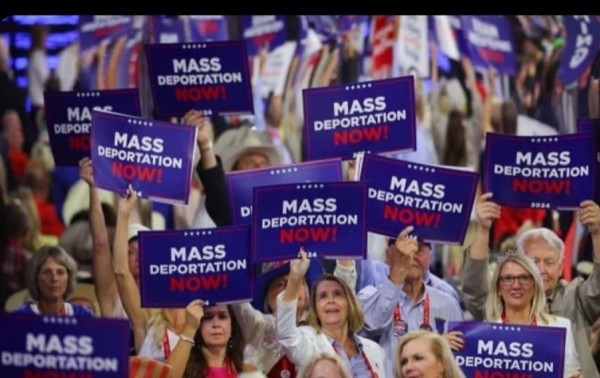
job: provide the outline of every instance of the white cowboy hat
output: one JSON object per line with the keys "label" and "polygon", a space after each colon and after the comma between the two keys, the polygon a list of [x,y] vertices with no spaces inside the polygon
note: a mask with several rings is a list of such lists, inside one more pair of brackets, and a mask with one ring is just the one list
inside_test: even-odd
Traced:
{"label": "white cowboy hat", "polygon": [[214,146],[214,150],[215,154],[220,156],[225,172],[231,171],[238,159],[242,156],[249,153],[259,153],[265,155],[269,161],[271,166],[281,165],[284,161],[279,150],[273,143],[270,135],[266,132],[256,130],[249,126],[243,126],[238,128],[230,129],[222,133],[217,139]]}

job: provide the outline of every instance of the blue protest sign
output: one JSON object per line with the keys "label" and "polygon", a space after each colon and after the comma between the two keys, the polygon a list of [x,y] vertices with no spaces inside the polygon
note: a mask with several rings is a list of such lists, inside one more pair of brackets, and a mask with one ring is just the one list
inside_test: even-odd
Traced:
{"label": "blue protest sign", "polygon": [[220,41],[214,42],[171,44],[151,44],[145,45],[147,60],[155,113],[157,117],[181,116],[192,108],[210,113],[228,114],[235,113],[252,113],[253,109],[251,84],[244,41]]}
{"label": "blue protest sign", "polygon": [[374,153],[407,150],[414,150],[416,143],[416,118],[413,76],[354,84],[303,89],[305,123],[304,134],[305,159],[310,160],[338,157],[346,160],[353,158],[355,153],[365,151]]}
{"label": "blue protest sign", "polygon": [[129,325],[126,320],[116,319],[29,315],[31,314],[0,314],[0,321],[3,326],[3,336],[0,340],[0,353],[2,361],[2,377],[81,377],[108,378],[127,378],[129,370]]}
{"label": "blue protest sign", "polygon": [[89,91],[81,92],[45,92],[45,110],[47,127],[54,161],[56,166],[77,166],[80,159],[90,156],[90,129],[92,118],[92,110],[97,109],[116,112],[140,117],[140,103],[137,89]]}
{"label": "blue protest sign", "polygon": [[361,171],[360,179],[367,184],[368,195],[367,204],[369,210],[367,214],[367,227],[368,231],[395,237],[404,228],[411,225],[415,228],[413,232],[420,240],[453,244],[463,244],[469,222],[475,195],[478,178],[478,174],[474,172],[420,164],[371,155],[365,155]]}
{"label": "blue protest sign", "polygon": [[210,305],[248,300],[253,299],[253,275],[250,262],[250,231],[248,226],[242,227],[221,227],[217,228],[174,231],[159,231],[139,232],[139,242],[140,290],[142,307],[166,307],[185,308],[190,301],[197,299],[207,300]]}
{"label": "blue protest sign", "polygon": [[600,46],[600,24],[596,16],[590,15],[564,15],[563,20],[566,31],[566,38],[564,50],[558,71],[558,77],[561,83],[565,86],[576,84],[579,79],[594,60]]}
{"label": "blue protest sign", "polygon": [[117,15],[113,16],[101,16],[81,15],[79,18],[79,41],[81,51],[85,51],[89,48],[98,45],[103,40],[110,38],[116,38],[128,34],[133,26],[133,16],[121,16]]}
{"label": "blue protest sign", "polygon": [[270,51],[281,45],[287,40],[286,23],[286,16],[278,15],[258,15],[256,16],[241,16],[241,28],[243,37],[245,41],[248,54],[251,57],[257,55],[263,49]]}
{"label": "blue protest sign", "polygon": [[452,331],[459,331],[463,333],[465,347],[454,352],[455,359],[466,377],[492,377],[525,376],[529,378],[563,378],[566,333],[564,328],[540,326],[476,322],[450,322],[448,329]]}
{"label": "blue protest sign", "polygon": [[494,193],[494,201],[502,205],[530,208],[578,208],[581,201],[593,198],[596,185],[596,149],[594,136],[590,134],[576,134],[540,137],[522,137],[491,133],[487,133],[485,157],[485,174],[484,191]]}
{"label": "blue protest sign", "polygon": [[168,203],[188,204],[196,136],[196,127],[149,120],[108,112],[93,110],[92,116],[91,155],[93,163],[94,179],[97,187],[125,195],[129,183],[137,192],[139,197],[146,198],[153,201]]}
{"label": "blue protest sign", "polygon": [[455,40],[457,44],[460,55],[465,56],[469,56],[470,58],[470,53],[467,41],[466,41],[462,24],[461,16],[453,16],[449,16],[449,21]]}
{"label": "blue protest sign", "polygon": [[[596,147],[597,159],[596,174],[600,174],[600,119],[577,119],[577,131],[580,133],[590,133],[596,136]],[[600,185],[596,185],[596,200],[598,201],[600,197]]]}
{"label": "blue protest sign", "polygon": [[461,16],[462,22],[463,33],[469,49],[471,58],[474,66],[486,68],[491,65],[499,72],[514,75],[516,71],[516,54],[509,21],[505,16]]}
{"label": "blue protest sign", "polygon": [[189,21],[191,42],[224,41],[228,39],[228,25],[225,16],[221,15],[189,15],[188,17]]}
{"label": "blue protest sign", "polygon": [[343,181],[341,159],[331,159],[320,161],[294,164],[285,166],[234,172],[229,172],[226,176],[228,190],[234,224],[250,224],[252,220],[251,216],[252,212],[253,188],[261,186],[310,182],[328,182]]}
{"label": "blue protest sign", "polygon": [[336,183],[307,183],[282,185],[254,188],[252,222],[252,249],[253,263],[296,258],[302,246],[310,258],[364,258],[366,251],[366,188],[363,182],[338,182]]}
{"label": "blue protest sign", "polygon": [[187,41],[185,30],[185,18],[181,16],[150,16],[152,19],[152,43],[181,43]]}

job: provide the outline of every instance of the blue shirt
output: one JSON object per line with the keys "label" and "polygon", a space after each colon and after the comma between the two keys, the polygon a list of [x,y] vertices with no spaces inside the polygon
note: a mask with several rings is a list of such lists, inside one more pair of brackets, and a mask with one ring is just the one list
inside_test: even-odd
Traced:
{"label": "blue shirt", "polygon": [[[380,285],[388,279],[389,271],[389,266],[383,262],[365,259],[356,265],[357,273],[358,274],[356,292],[360,291],[365,287],[370,285],[376,287]],[[447,282],[428,271],[425,271],[423,280],[425,284],[435,288],[453,297],[460,306],[461,302],[459,295],[453,287]]]}
{"label": "blue shirt", "polygon": [[[66,312],[65,316],[88,317],[94,317],[93,312],[88,308],[82,305],[74,303],[65,302],[64,304]],[[23,304],[13,311],[15,313],[34,314],[41,315],[39,311],[38,307],[36,303],[31,302]]]}
{"label": "blue shirt", "polygon": [[415,302],[402,290],[402,286],[394,284],[391,280],[387,279],[378,287],[370,286],[365,287],[357,294],[363,310],[365,322],[361,335],[378,341],[383,348],[386,356],[385,363],[386,376],[393,377],[393,362],[397,345],[400,338],[394,335],[393,328],[395,307],[399,305],[401,318],[408,325],[407,332],[418,330],[423,322],[425,294],[429,295],[429,316],[428,323],[435,331],[436,327],[436,318],[442,319],[441,329],[446,333],[449,321],[464,321],[463,314],[454,298],[426,284],[424,295]]}
{"label": "blue shirt", "polygon": [[372,376],[371,372],[370,372],[365,359],[367,357],[362,353],[363,346],[359,339],[353,336],[355,343],[357,347],[358,353],[351,358],[349,358],[342,345],[332,338],[328,337],[329,340],[336,351],[338,355],[346,364],[349,368],[352,374],[355,378],[370,377]]}

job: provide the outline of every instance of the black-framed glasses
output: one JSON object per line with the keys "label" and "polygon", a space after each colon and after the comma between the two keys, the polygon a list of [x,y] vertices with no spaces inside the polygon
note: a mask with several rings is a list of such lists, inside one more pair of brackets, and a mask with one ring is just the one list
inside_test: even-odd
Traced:
{"label": "black-framed glasses", "polygon": [[530,274],[515,276],[509,275],[500,277],[500,281],[503,285],[508,286],[512,286],[515,282],[515,280],[518,280],[521,285],[526,286],[527,286],[533,283],[533,276]]}

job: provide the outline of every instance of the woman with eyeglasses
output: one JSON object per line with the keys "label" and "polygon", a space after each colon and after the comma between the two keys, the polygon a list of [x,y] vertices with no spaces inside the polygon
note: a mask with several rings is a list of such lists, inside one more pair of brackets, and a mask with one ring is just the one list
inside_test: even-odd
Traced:
{"label": "woman with eyeglasses", "polygon": [[486,304],[486,320],[492,322],[565,328],[566,332],[565,356],[563,377],[571,378],[582,377],[579,359],[575,346],[573,334],[571,330],[571,323],[569,319],[550,314],[544,310],[545,298],[543,282],[539,271],[532,260],[521,253],[511,253],[500,262],[492,278]]}

